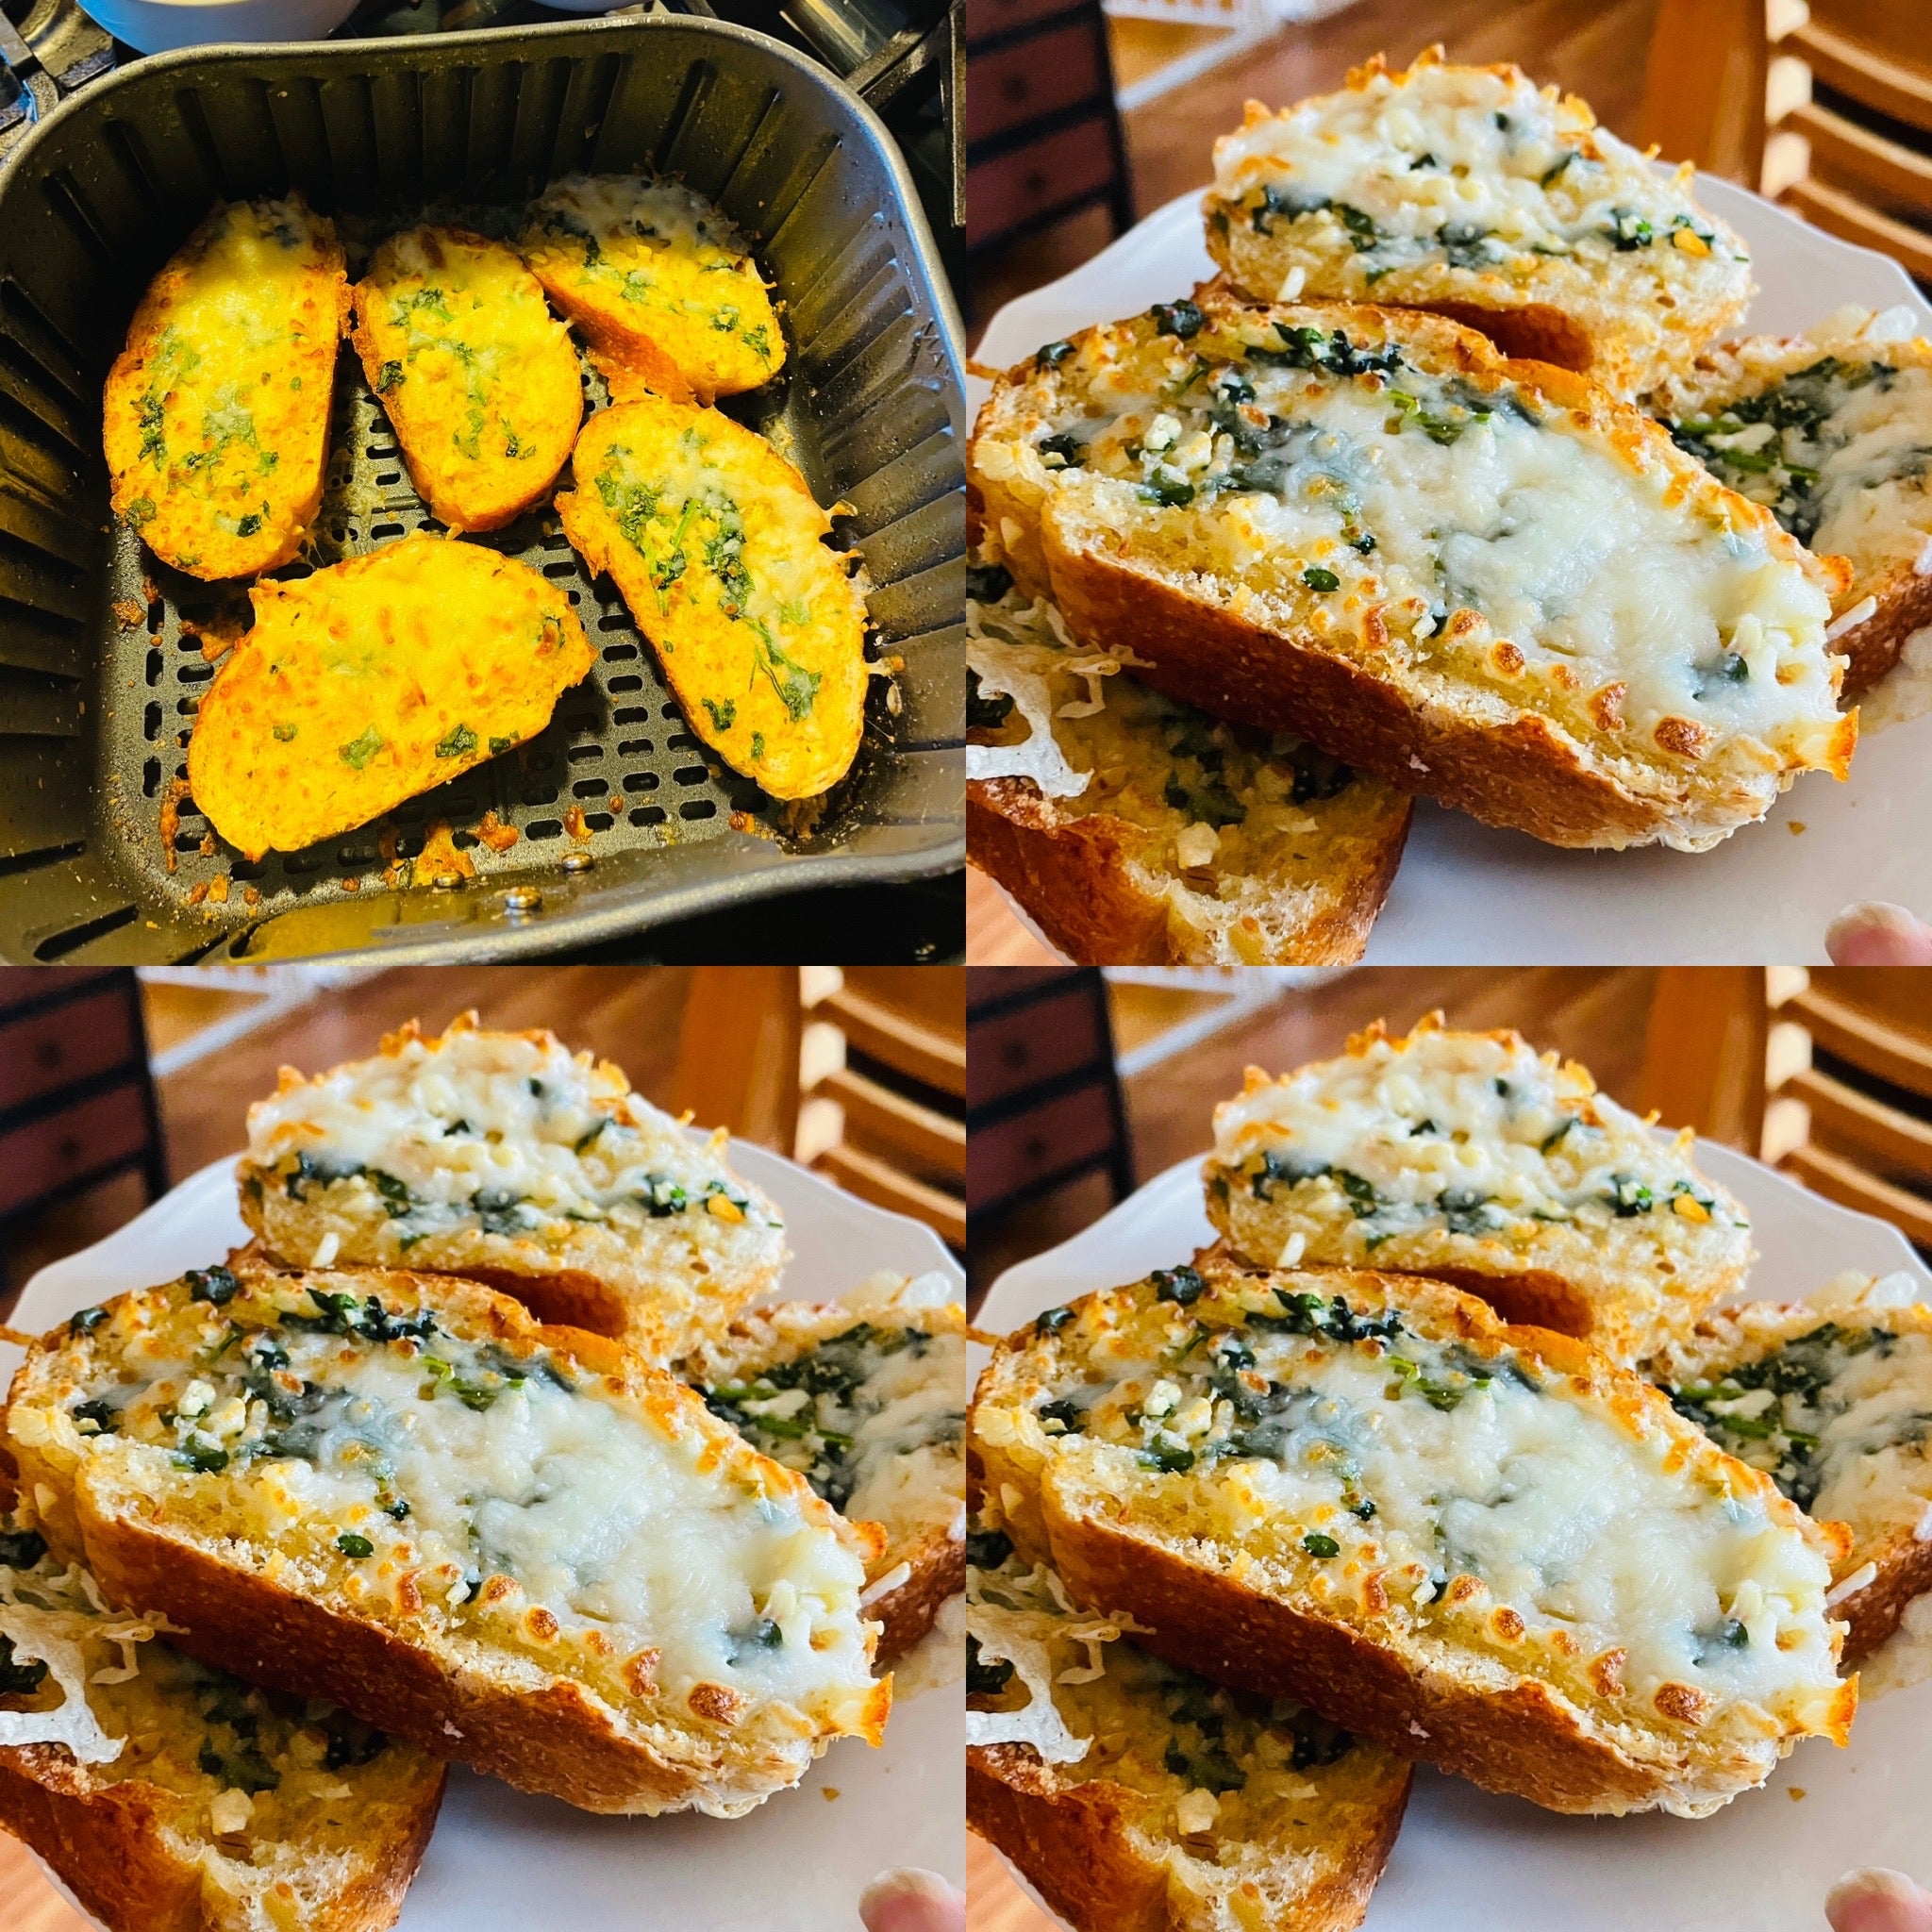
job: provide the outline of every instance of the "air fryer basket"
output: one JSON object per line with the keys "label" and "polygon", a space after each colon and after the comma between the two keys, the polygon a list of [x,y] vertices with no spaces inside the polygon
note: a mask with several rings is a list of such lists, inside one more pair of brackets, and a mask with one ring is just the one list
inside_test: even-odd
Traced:
{"label": "air fryer basket", "polygon": [[[364,951],[401,962],[502,958],[607,939],[658,922],[803,887],[933,874],[963,861],[963,411],[958,325],[904,166],[870,111],[820,68],[761,35],[708,19],[660,17],[408,40],[186,53],[142,62],[67,103],[0,173],[0,958],[143,962]],[[182,800],[172,871],[160,829],[198,701],[212,676],[201,631],[247,614],[243,587],[202,585],[163,569],[109,519],[100,438],[102,384],[144,285],[215,200],[299,190],[341,223],[352,248],[427,210],[488,223],[560,174],[627,171],[642,163],[677,174],[717,200],[750,237],[781,301],[791,359],[770,391],[727,405],[793,459],[865,559],[878,653],[904,662],[892,685],[875,678],[860,759],[815,830],[793,839],[772,802],[702,751],[608,581],[592,582],[545,508],[482,539],[567,587],[599,659],[539,739],[353,834],[251,865],[225,847],[204,855],[205,822]],[[346,346],[339,363],[330,473],[315,553],[325,563],[435,525],[408,484],[387,424]],[[449,823],[476,876],[413,859],[439,820]],[[488,809],[520,837],[501,854],[470,836]]]}

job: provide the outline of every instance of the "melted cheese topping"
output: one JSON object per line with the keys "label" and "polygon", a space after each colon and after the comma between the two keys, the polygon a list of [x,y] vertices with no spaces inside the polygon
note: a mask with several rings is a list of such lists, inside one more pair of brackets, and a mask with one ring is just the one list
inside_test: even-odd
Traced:
{"label": "melted cheese topping", "polygon": [[1664,172],[1595,123],[1584,103],[1537,87],[1518,71],[1420,64],[1406,74],[1374,73],[1364,83],[1250,122],[1215,143],[1215,194],[1269,235],[1306,225],[1324,231],[1323,243],[1353,248],[1365,288],[1391,270],[1434,262],[1480,274],[1534,276],[1555,256],[1600,268],[1621,256],[1672,255],[1705,264],[1712,280],[1748,288],[1742,246],[1698,208],[1691,194],[1691,169]]}
{"label": "melted cheese topping", "polygon": [[1678,746],[1720,735],[1773,767],[1776,746],[1822,757],[1837,727],[1834,663],[1823,644],[1831,598],[1797,567],[1771,554],[1762,529],[1685,515],[1682,485],[1660,461],[1634,461],[1629,439],[1578,425],[1507,379],[1480,383],[1415,367],[1396,345],[1362,346],[1310,308],[1268,325],[1181,303],[1154,310],[1155,333],[1135,335],[1110,356],[1089,348],[1075,381],[1055,386],[1052,409],[1030,433],[1031,447],[1061,490],[1078,490],[1086,516],[1190,570],[1274,601],[1295,624],[1339,644],[1375,613],[1381,650],[1405,650],[1415,675],[1475,685],[1591,734],[1614,733]]}
{"label": "melted cheese topping", "polygon": [[741,236],[715,205],[679,182],[627,176],[573,176],[554,184],[536,205],[521,243],[533,270],[570,312],[591,304],[626,330],[649,338],[701,398],[748,390],[766,382],[785,361],[784,341],[762,278]]}
{"label": "melted cheese topping", "polygon": [[461,230],[423,226],[391,238],[379,247],[358,291],[358,348],[416,476],[439,512],[456,511],[453,528],[491,528],[542,493],[571,452],[583,409],[577,359],[564,325],[551,317],[541,288],[511,248]]}
{"label": "melted cheese topping", "polygon": [[640,626],[655,645],[694,731],[728,761],[779,798],[818,796],[844,775],[858,751],[870,671],[863,655],[865,608],[862,592],[823,541],[832,526],[803,478],[763,440],[720,413],[651,400],[618,405],[591,419],[573,459],[576,491],[558,503],[570,539],[597,568],[609,569]]}
{"label": "melted cheese topping", "polygon": [[1887,359],[1882,343],[1825,355],[1758,387],[1669,425],[1675,441],[1729,488],[1771,509],[1782,526],[1814,550],[1849,557],[1861,579],[1919,560],[1932,527],[1932,369],[1921,361]]}
{"label": "melted cheese topping", "polygon": [[862,1322],[790,1360],[770,1363],[741,1379],[704,1391],[708,1406],[765,1455],[806,1476],[816,1492],[850,1518],[881,1522],[894,1537],[936,1520],[946,1523],[964,1512],[965,1340],[961,1333],[932,1334],[886,1323]]}
{"label": "melted cheese topping", "polygon": [[455,1026],[438,1039],[398,1035],[391,1050],[289,1085],[249,1110],[249,1159],[300,1199],[347,1182],[358,1185],[387,1211],[405,1255],[413,1239],[466,1225],[511,1235],[571,1230],[590,1222],[633,1230],[664,1219],[779,1228],[779,1212],[737,1177],[724,1158],[724,1137],[695,1135],[630,1090],[616,1068],[571,1052],[549,1033],[515,1034]]}
{"label": "melted cheese topping", "polygon": [[1214,1167],[1261,1199],[1276,1200],[1309,1189],[1308,1199],[1349,1208],[1370,1241],[1434,1224],[1478,1236],[1556,1223],[1600,1230],[1619,1220],[1669,1215],[1691,1228],[1746,1226],[1741,1212],[1697,1171],[1691,1159],[1692,1135],[1665,1139],[1595,1088],[1586,1069],[1537,1052],[1519,1038],[1420,1027],[1404,1040],[1363,1035],[1344,1056],[1250,1088],[1216,1108]]}
{"label": "melted cheese topping", "polygon": [[871,1685],[857,1607],[864,1562],[826,1528],[803,1517],[794,1494],[721,1473],[718,1447],[682,1413],[608,1398],[605,1386],[542,1348],[518,1353],[449,1331],[428,1311],[400,1312],[358,1292],[363,1276],[237,1278],[211,1270],[151,1318],[117,1304],[114,1348],[65,1408],[94,1455],[117,1457],[123,1477],[166,1500],[203,1528],[310,1565],[326,1589],[386,1619],[487,1636],[625,1700],[639,1693],[637,1671],[675,1699],[706,1683],[807,1710]]}
{"label": "melted cheese topping", "polygon": [[1901,1529],[1932,1541],[1932,1334],[1885,1327],[1882,1316],[1868,1312],[1864,1322],[1822,1321],[1807,1332],[1669,1391],[1674,1405],[1729,1454],[1770,1474],[1784,1493],[1818,1519],[1850,1524],[1861,1548]]}
{"label": "melted cheese topping", "polygon": [[248,575],[293,558],[320,502],[343,283],[342,254],[332,226],[292,195],[287,199],[231,203],[215,209],[148,291],[107,386],[104,426],[114,509],[166,562],[206,578]]}
{"label": "melted cheese topping", "polygon": [[[1588,1398],[1507,1347],[1493,1355],[1418,1334],[1394,1314],[1364,1315],[1343,1297],[1272,1291],[1237,1327],[1216,1303],[1210,1327],[1177,1306],[1169,1324],[1141,1321],[1107,1337],[1085,1355],[1082,1374],[1054,1380],[1033,1407],[1042,1425],[1081,1442],[1099,1480],[1120,1498],[1169,1490],[1194,1532],[1251,1545],[1257,1537],[1306,1577],[1297,1587],[1359,1592],[1371,1574],[1424,1626],[1462,1606],[1490,1631],[1507,1609],[1532,1644],[1560,1640],[1585,1659],[1620,1650],[1621,1688],[1645,1701],[1667,1684],[1774,1707],[1797,1690],[1824,1696],[1836,1680],[1829,1628],[1819,1607],[1831,1572],[1825,1557],[1770,1519],[1761,1499],[1685,1479],[1682,1452],[1660,1427],[1635,1431],[1607,1399]],[[1201,1283],[1182,1271],[1154,1279],[1177,1305],[1199,1296]]]}

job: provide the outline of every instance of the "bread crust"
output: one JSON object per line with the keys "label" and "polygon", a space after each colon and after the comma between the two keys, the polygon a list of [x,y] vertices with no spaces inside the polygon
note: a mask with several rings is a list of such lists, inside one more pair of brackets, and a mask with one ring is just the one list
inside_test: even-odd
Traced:
{"label": "bread crust", "polygon": [[[525,1790],[549,1793],[587,1810],[629,1813],[691,1807],[738,1817],[799,1777],[831,1736],[852,1733],[877,1742],[891,1704],[890,1679],[874,1685],[847,1723],[800,1716],[792,1732],[746,1736],[737,1714],[682,1709],[652,1682],[620,1703],[479,1632],[447,1633],[418,1612],[387,1621],[345,1602],[325,1603],[303,1585],[300,1568],[272,1543],[218,1537],[169,1520],[165,1503],[132,1500],[108,1461],[89,1454],[59,1404],[97,1344],[63,1327],[47,1335],[14,1377],[6,1426],[49,1544],[87,1563],[110,1599],[145,1604],[184,1628],[175,1647],[266,1685],[329,1700],[441,1757],[459,1758]],[[358,1294],[379,1285],[387,1304],[433,1309],[446,1331],[524,1352],[541,1348],[664,1427],[697,1430],[706,1443],[706,1468],[720,1484],[785,1496],[811,1530],[828,1532],[867,1561],[877,1539],[837,1516],[794,1474],[758,1456],[684,1387],[617,1342],[574,1330],[543,1327],[512,1300],[454,1277],[364,1272],[291,1277]],[[150,1322],[143,1295],[113,1303]]]}
{"label": "bread crust", "polygon": [[[1103,1778],[1064,1786],[1032,1750],[1022,1745],[970,1746],[967,1752],[967,1823],[1006,1856],[1076,1932],[1213,1932],[1225,1921],[1184,1910],[1174,1898],[1165,1864],[1149,1860],[1133,1844],[1129,1830],[1130,1795]],[[1390,1801],[1324,1842],[1319,1871],[1294,1896],[1293,1932],[1350,1932],[1360,1924],[1399,1830],[1410,1787],[1406,1777],[1396,1786]],[[1255,1927],[1276,1924],[1257,1914]]]}
{"label": "bread crust", "polygon": [[1170,914],[1165,898],[1143,890],[1129,873],[1135,828],[1103,812],[1065,818],[1029,779],[970,780],[967,789],[968,852],[973,862],[1008,890],[1059,950],[1078,964],[1352,964],[1360,958],[1399,865],[1410,821],[1408,808],[1398,810],[1380,842],[1332,851],[1332,868],[1317,882],[1306,912],[1280,945],[1260,942],[1253,958],[1233,959]]}
{"label": "bread crust", "polygon": [[[1137,677],[1172,696],[1230,719],[1297,735],[1406,791],[1432,795],[1493,825],[1517,829],[1559,846],[1617,848],[1654,841],[1703,850],[1762,814],[1800,769],[1845,774],[1857,737],[1856,713],[1810,724],[1769,770],[1755,756],[1711,760],[1702,745],[1648,744],[1634,731],[1557,722],[1523,701],[1453,673],[1424,677],[1399,661],[1381,607],[1343,618],[1357,635],[1303,627],[1243,585],[1208,594],[1222,579],[1164,566],[1152,549],[1095,527],[1027,439],[1032,426],[1061,405],[1086,348],[1106,362],[1141,351],[1143,323],[1096,326],[1070,338],[1074,353],[1044,368],[1028,361],[1007,373],[979,414],[968,453],[983,541],[1029,593],[1051,596],[1075,636],[1135,653]],[[1551,416],[1608,441],[1637,472],[1662,472],[1684,513],[1749,531],[1774,558],[1828,592],[1843,582],[1840,565],[1810,557],[1761,508],[1725,490],[1650,420],[1574,374],[1543,363],[1507,361],[1481,336],[1436,314],[1342,305],[1241,306],[1219,284],[1194,291],[1210,327],[1346,328],[1354,340],[1397,342],[1422,365],[1484,383],[1509,382]]]}
{"label": "bread crust", "polygon": [[[1645,1370],[1667,1387],[1682,1387],[1771,1354],[1833,1320],[1880,1326],[1893,1333],[1932,1336],[1932,1306],[1772,1304],[1759,1302],[1714,1311],[1700,1322],[1687,1338],[1660,1351]],[[1874,1574],[1866,1584],[1837,1600],[1833,1612],[1848,1624],[1843,1653],[1847,1664],[1863,1658],[1895,1632],[1907,1604],[1932,1588],[1932,1539],[1922,1539],[1913,1524],[1899,1524],[1874,1534],[1850,1524],[1851,1545],[1836,1565],[1839,1587],[1870,1565]],[[1932,1512],[1932,1463],[1928,1463],[1923,1488]]]}
{"label": "bread crust", "polygon": [[[1644,1709],[1624,1695],[1561,1696],[1525,1667],[1456,1640],[1420,1642],[1386,1611],[1347,1616],[1278,1581],[1240,1545],[1148,1527],[1117,1501],[1098,1507],[1070,1461],[1053,1454],[1027,1405],[1052,1376],[1084,1307],[1103,1323],[1145,1287],[1090,1295],[1073,1306],[1076,1323],[1018,1332],[998,1350],[975,1394],[974,1435],[988,1495],[1000,1498],[1002,1525],[1024,1553],[1053,1563],[1078,1601],[1107,1604],[1148,1628],[1135,1641],[1191,1670],[1264,1694],[1289,1696],[1407,1757],[1424,1758],[1494,1791],[1520,1795],[1555,1811],[1614,1814],[1658,1806],[1684,1816],[1705,1815],[1764,1778],[1798,1736],[1821,1732],[1842,1743],[1857,1702],[1856,1678],[1842,1683],[1803,1718],[1779,1720],[1773,1749],[1736,1731],[1726,1740]],[[1441,1284],[1357,1271],[1320,1271],[1300,1276],[1243,1266],[1220,1247],[1194,1257],[1211,1294],[1264,1286],[1324,1297],[1343,1289],[1354,1305],[1398,1308],[1417,1333],[1456,1340],[1481,1352],[1508,1347],[1545,1379],[1567,1377],[1573,1391],[1610,1404],[1628,1429],[1668,1437],[1679,1467],[1731,1493],[1748,1494],[1778,1528],[1797,1533],[1815,1552],[1837,1554],[1843,1539],[1802,1516],[1765,1477],[1722,1455],[1654,1389],[1570,1337],[1504,1324],[1484,1304]]]}

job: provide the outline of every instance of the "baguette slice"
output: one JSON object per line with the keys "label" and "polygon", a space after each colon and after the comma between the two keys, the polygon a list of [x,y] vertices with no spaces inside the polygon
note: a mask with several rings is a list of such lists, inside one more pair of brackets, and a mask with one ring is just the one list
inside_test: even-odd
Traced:
{"label": "baguette slice", "polygon": [[858,1604],[876,1537],[840,1519],[795,1475],[756,1454],[683,1386],[608,1340],[534,1323],[517,1303],[469,1282],[391,1272],[262,1274],[216,1267],[85,1312],[42,1340],[15,1378],[7,1429],[50,1544],[91,1567],[110,1597],[152,1606],[181,1627],[180,1646],[269,1685],[325,1696],[428,1749],[591,1811],[741,1815],[798,1779],[836,1736],[880,1737],[891,1690],[870,1675],[874,1635]]}
{"label": "baguette slice", "polygon": [[1303,1709],[1224,1689],[1121,1640],[1132,1622],[1082,1610],[1051,1569],[1019,1559],[1001,1532],[976,1530],[968,1579],[967,1822],[1009,1858],[1076,1932],[1341,1932],[1359,1924],[1402,1819],[1412,1774],[1407,1761]]}
{"label": "baguette slice", "polygon": [[787,348],[767,289],[744,240],[716,206],[679,181],[635,176],[576,175],[553,182],[532,210],[520,245],[531,269],[560,313],[585,338],[593,362],[620,402],[649,393],[680,402],[704,404],[762,386],[784,365]]}
{"label": "baguette slice", "polygon": [[1348,764],[1559,846],[1707,848],[1761,815],[1801,771],[1847,771],[1857,722],[1835,708],[1841,666],[1824,635],[1842,564],[1807,553],[1761,508],[1724,489],[1647,418],[1567,372],[1505,359],[1477,333],[1419,311],[1317,306],[1244,307],[1212,287],[1136,319],[1088,329],[1004,375],[978,417],[969,458],[986,551],[1031,594],[1051,596],[1078,640],[1138,659],[1136,676],[1219,716],[1302,735]]}
{"label": "baguette slice", "polygon": [[851,1519],[878,1524],[885,1546],[873,1561],[865,1602],[868,1613],[882,1624],[878,1657],[896,1657],[927,1633],[941,1604],[963,1588],[965,1517],[965,1311],[948,1280],[936,1274],[912,1278],[888,1273],[870,1277],[836,1304],[784,1303],[742,1316],[718,1342],[703,1347],[679,1368],[711,1407],[758,1451],[803,1475],[817,1494]]}
{"label": "baguette slice", "polygon": [[[1074,645],[1050,606],[1007,590],[967,606],[969,675],[968,834],[971,859],[1008,889],[1059,949],[1080,964],[1348,964],[1359,958],[1398,865],[1412,810],[1407,796],[1290,737],[1229,726],[1121,673],[1123,658]],[[1004,570],[979,573],[983,589],[1007,579]]]}
{"label": "baguette slice", "polygon": [[1215,181],[1204,203],[1209,252],[1252,297],[1368,300],[1434,309],[1485,331],[1507,352],[1579,371],[1620,396],[1640,392],[1741,319],[1755,289],[1742,240],[1697,204],[1690,163],[1669,175],[1597,124],[1585,102],[1536,85],[1513,66],[1446,65],[1437,46],[1394,74],[1380,56],[1350,73],[1344,88],[1273,114],[1251,101],[1241,128],[1215,142]]}
{"label": "baguette slice", "polygon": [[83,1567],[60,1563],[23,1518],[0,1515],[0,1824],[22,1840],[110,1932],[379,1932],[394,1924],[437,1818],[446,1770],[436,1758],[326,1706],[259,1690],[177,1651],[156,1636],[162,1621],[115,1610]]}
{"label": "baguette slice", "polygon": [[1698,1170],[1689,1129],[1669,1142],[1597,1089],[1586,1068],[1537,1051],[1511,1030],[1479,1033],[1445,1030],[1440,1011],[1393,1040],[1381,1021],[1348,1041],[1345,1054],[1273,1079],[1250,1068],[1242,1094],[1215,1109],[1215,1146],[1203,1170],[1208,1214],[1218,1230],[1257,1265],[1367,1266],[1441,1278],[1490,1302],[1506,1319],[1576,1336],[1626,1365],[1687,1331],[1704,1310],[1742,1285],[1752,1254],[1747,1215],[1739,1202]]}
{"label": "baguette slice", "polygon": [[350,306],[343,251],[333,224],[293,192],[285,198],[217,204],[145,291],[106,383],[102,428],[114,511],[163,562],[204,580],[257,575],[294,560],[309,536],[325,490],[335,361]]}
{"label": "baguette slice", "polygon": [[1839,1563],[1833,1607],[1850,1624],[1843,1650],[1848,1660],[1862,1657],[1893,1633],[1908,1602],[1932,1588],[1932,1459],[1926,1441],[1926,1418],[1932,1415],[1932,1307],[1915,1300],[1918,1284],[1904,1273],[1878,1278],[1854,1273],[1840,1275],[1801,1304],[1752,1303],[1710,1314],[1690,1335],[1661,1350],[1648,1370],[1678,1408],[1727,1453],[1769,1474],[1783,1493],[1814,1517],[1845,1524],[1853,1541]]}
{"label": "baguette slice", "polygon": [[1707,1814],[1764,1780],[1800,1738],[1847,1736],[1857,1686],[1836,1675],[1842,1627],[1824,1602],[1843,1532],[1807,1520],[1765,1476],[1722,1454],[1652,1387],[1568,1337],[1502,1324],[1484,1304],[1436,1282],[1359,1272],[1252,1270],[1218,1248],[1136,1285],[1086,1296],[1008,1339],[980,1380],[973,1441],[1015,1546],[1058,1570],[1077,1600],[1110,1605],[1148,1627],[1139,1642],[1221,1682],[1297,1700],[1389,1747],[1559,1812]]}
{"label": "baguette slice", "polygon": [[349,1264],[459,1274],[517,1296],[542,1319],[622,1338],[655,1363],[681,1355],[775,1282],[786,1254],[779,1209],[730,1168],[723,1131],[703,1142],[631,1090],[620,1068],[570,1051],[546,1030],[514,1033],[480,1029],[472,1011],[431,1039],[413,1021],[383,1040],[378,1055],[304,1078],[285,1067],[275,1094],[249,1108],[249,1147],[238,1169],[242,1215],[274,1256],[293,1266]]}
{"label": "baguette slice", "polygon": [[1840,308],[1803,337],[1751,338],[1717,346],[1661,386],[1648,402],[1676,441],[1725,486],[1771,509],[1782,527],[1816,551],[1842,556],[1852,565],[1851,582],[1839,595],[1835,645],[1850,658],[1843,688],[1848,696],[1872,686],[1896,664],[1907,638],[1932,622],[1932,484],[1928,484],[1926,451],[1932,444],[1932,341],[1914,333],[1915,312],[1902,308],[1880,312]]}
{"label": "baguette slice", "polygon": [[387,413],[415,487],[437,517],[454,532],[499,529],[545,497],[575,443],[583,410],[582,377],[568,329],[550,315],[541,288],[510,246],[461,228],[423,225],[384,240],[353,292],[356,323],[352,340],[369,382]]}

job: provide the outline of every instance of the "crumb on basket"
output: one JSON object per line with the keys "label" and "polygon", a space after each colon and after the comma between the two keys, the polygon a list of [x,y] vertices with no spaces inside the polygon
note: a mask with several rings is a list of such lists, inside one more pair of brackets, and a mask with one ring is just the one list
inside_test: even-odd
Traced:
{"label": "crumb on basket", "polygon": [[476,839],[493,852],[501,853],[508,850],[518,842],[520,835],[515,827],[504,824],[493,808],[485,812],[475,830]]}
{"label": "crumb on basket", "polygon": [[132,628],[142,624],[145,615],[144,607],[131,599],[119,599],[112,604],[111,609],[122,628]]}

